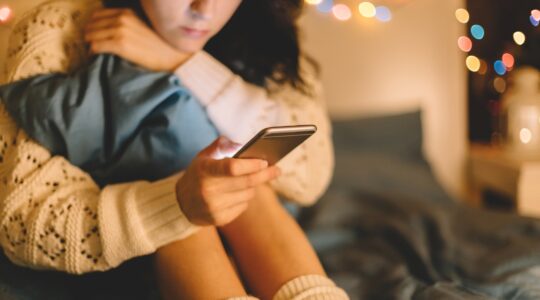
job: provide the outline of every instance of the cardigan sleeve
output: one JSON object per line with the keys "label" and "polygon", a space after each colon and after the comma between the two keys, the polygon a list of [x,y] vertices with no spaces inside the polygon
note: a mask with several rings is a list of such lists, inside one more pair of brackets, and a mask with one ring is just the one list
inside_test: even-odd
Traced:
{"label": "cardigan sleeve", "polygon": [[[110,269],[131,258],[151,253],[158,248],[175,240],[184,238],[196,231],[198,227],[189,222],[178,206],[175,186],[180,174],[157,181],[141,181],[112,185],[100,189],[88,174],[71,164],[63,157],[54,156],[26,135],[11,118],[1,103],[0,105],[0,245],[8,257],[17,264],[37,269],[53,269],[77,274]],[[67,33],[76,28],[87,10],[88,1],[52,1],[38,7],[15,25],[9,46],[8,79],[13,80],[51,72],[65,72],[69,67],[62,62],[70,60],[69,52],[77,47],[78,41]],[[34,41],[48,41],[45,43],[34,43]]]}
{"label": "cardigan sleeve", "polygon": [[315,75],[304,66],[305,79],[312,88],[312,93],[308,95],[300,92],[288,86],[277,87],[276,92],[270,93],[265,89],[246,82],[206,52],[201,52],[196,54],[174,72],[202,103],[206,107],[208,115],[220,133],[239,143],[245,143],[260,130],[266,127],[283,125],[314,124],[318,129],[317,133],[279,162],[278,166],[282,169],[282,176],[272,182],[273,188],[285,198],[302,205],[309,205],[315,202],[325,191],[332,177],[334,163],[333,148],[331,138],[331,126],[326,110],[321,86]]}

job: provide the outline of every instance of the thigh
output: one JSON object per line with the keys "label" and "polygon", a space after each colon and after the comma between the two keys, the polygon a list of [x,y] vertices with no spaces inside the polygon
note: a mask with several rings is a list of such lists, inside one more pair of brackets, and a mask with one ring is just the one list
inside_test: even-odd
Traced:
{"label": "thigh", "polygon": [[223,299],[229,297],[245,295],[245,291],[225,251],[215,227],[208,226],[203,228],[188,238],[174,242],[158,249],[154,256],[155,270],[159,287],[165,299]]}
{"label": "thigh", "polygon": [[219,228],[234,253],[234,257],[245,281],[254,294],[264,299],[270,299],[284,283],[298,276],[309,274],[316,274],[325,275],[324,271],[318,258],[302,230],[296,222],[282,206],[273,190],[266,185],[257,190],[256,197],[250,202],[247,210],[235,220],[225,226]]}

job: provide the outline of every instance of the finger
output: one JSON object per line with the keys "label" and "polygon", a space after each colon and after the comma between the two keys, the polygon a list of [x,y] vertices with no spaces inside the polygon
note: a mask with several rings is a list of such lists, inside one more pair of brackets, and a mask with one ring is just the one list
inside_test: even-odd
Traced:
{"label": "finger", "polygon": [[91,32],[97,30],[108,29],[119,26],[119,21],[115,18],[106,18],[104,19],[100,19],[93,21],[89,22],[85,27],[85,31],[86,33]]}
{"label": "finger", "polygon": [[207,159],[206,162],[206,174],[212,176],[220,177],[239,176],[255,173],[260,171],[268,167],[268,163],[266,161],[258,159],[242,159],[226,158],[221,160]]}
{"label": "finger", "polygon": [[224,211],[214,218],[215,222],[214,222],[216,226],[223,226],[233,221],[237,218],[245,211],[246,211],[249,205],[249,202],[242,202],[228,208],[228,209]]}
{"label": "finger", "polygon": [[253,188],[260,185],[268,182],[280,176],[281,172],[277,166],[272,166],[257,172],[247,175],[240,176],[236,177],[222,178],[219,182],[214,184],[216,185],[215,189],[224,192],[231,192],[244,190]]}
{"label": "finger", "polygon": [[208,208],[209,212],[215,215],[220,213],[230,208],[230,207],[238,205],[240,203],[249,201],[255,197],[256,193],[255,188],[246,189],[245,190],[223,193],[220,197],[209,203]]}
{"label": "finger", "polygon": [[91,19],[109,18],[113,17],[117,17],[124,14],[126,15],[133,14],[135,13],[130,9],[124,8],[106,8],[104,9],[99,9],[94,12],[91,16]]}
{"label": "finger", "polygon": [[118,42],[117,42],[113,39],[104,39],[102,40],[92,41],[91,45],[90,46],[90,52],[93,54],[98,54],[103,53],[114,54],[120,56],[122,56],[123,52]]}
{"label": "finger", "polygon": [[102,30],[98,30],[85,33],[84,38],[86,42],[90,42],[106,40],[113,40],[117,38],[119,38],[120,32],[116,29],[104,29]]}

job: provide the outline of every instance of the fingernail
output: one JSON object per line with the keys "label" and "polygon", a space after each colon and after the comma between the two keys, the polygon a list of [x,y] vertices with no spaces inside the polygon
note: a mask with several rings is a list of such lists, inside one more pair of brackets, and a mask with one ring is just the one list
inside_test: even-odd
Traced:
{"label": "fingernail", "polygon": [[263,169],[268,167],[268,162],[263,160],[260,162],[260,168]]}

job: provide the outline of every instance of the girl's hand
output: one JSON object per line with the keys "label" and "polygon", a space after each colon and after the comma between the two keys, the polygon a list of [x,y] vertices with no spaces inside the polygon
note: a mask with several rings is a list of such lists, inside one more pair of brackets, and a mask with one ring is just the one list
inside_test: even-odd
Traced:
{"label": "girl's hand", "polygon": [[180,52],[165,41],[136,15],[131,9],[100,9],[93,14],[85,29],[85,39],[90,45],[90,50],[92,54],[106,53],[115,54],[134,63],[153,71],[172,71],[189,58],[189,54]]}
{"label": "girl's hand", "polygon": [[275,166],[268,167],[267,161],[256,159],[239,159],[229,158],[217,159],[225,153],[231,153],[239,149],[238,144],[233,143],[225,138],[219,138],[198,154],[179,181],[176,188],[178,201],[182,210],[191,223],[202,225],[211,225],[220,226],[229,223],[247,209],[249,201],[255,196],[255,189],[279,176],[281,171]]}

